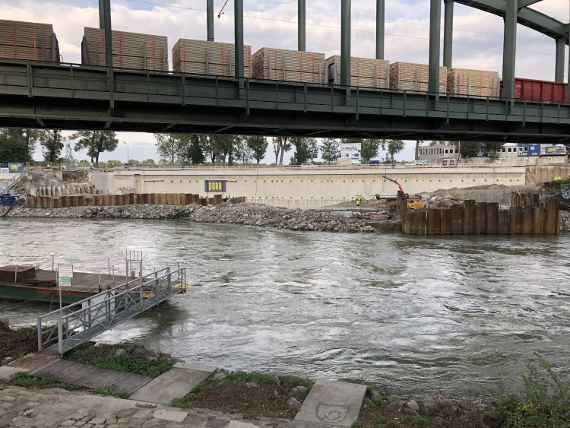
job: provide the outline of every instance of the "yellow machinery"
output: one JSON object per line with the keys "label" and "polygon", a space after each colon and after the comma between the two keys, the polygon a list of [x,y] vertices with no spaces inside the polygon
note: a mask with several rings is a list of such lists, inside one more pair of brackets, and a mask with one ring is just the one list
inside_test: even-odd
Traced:
{"label": "yellow machinery", "polygon": [[427,207],[427,203],[418,195],[411,197],[407,194],[405,192],[401,184],[396,180],[385,175],[381,177],[387,181],[394,183],[398,186],[398,198],[407,198],[407,208],[415,210],[418,209],[423,209]]}

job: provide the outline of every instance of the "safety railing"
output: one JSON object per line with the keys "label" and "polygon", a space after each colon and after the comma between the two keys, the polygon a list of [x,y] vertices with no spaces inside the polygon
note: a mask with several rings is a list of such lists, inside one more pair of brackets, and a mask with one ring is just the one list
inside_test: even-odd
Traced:
{"label": "safety railing", "polygon": [[62,354],[74,348],[118,324],[139,314],[157,305],[177,293],[187,291],[186,269],[178,267],[174,269],[168,267],[156,271],[148,275],[131,280],[119,286],[97,294],[73,304],[39,317],[37,321],[38,351],[55,351]]}

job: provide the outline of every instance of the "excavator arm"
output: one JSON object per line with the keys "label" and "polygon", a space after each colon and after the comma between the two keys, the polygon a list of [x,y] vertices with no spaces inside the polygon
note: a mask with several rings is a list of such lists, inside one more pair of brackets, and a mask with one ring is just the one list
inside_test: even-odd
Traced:
{"label": "excavator arm", "polygon": [[399,194],[400,194],[404,195],[405,193],[403,188],[401,184],[396,180],[385,175],[383,175],[382,178],[387,181],[391,182],[397,185],[399,190]]}

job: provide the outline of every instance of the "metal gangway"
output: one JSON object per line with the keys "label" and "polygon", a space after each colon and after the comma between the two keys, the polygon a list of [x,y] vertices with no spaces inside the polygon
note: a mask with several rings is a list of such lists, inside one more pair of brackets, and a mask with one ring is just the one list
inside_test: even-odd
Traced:
{"label": "metal gangway", "polygon": [[145,276],[140,276],[125,283],[39,317],[37,321],[38,351],[56,352],[61,355],[88,341],[102,333],[129,319],[133,318],[149,309],[158,305],[176,294],[183,294],[187,292],[189,287],[186,279],[186,269],[178,266],[174,268],[166,267]]}

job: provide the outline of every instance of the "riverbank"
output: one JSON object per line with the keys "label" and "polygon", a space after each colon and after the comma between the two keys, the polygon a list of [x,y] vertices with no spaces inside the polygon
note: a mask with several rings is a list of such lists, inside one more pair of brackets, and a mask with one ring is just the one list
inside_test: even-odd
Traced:
{"label": "riverbank", "polygon": [[[538,358],[529,364],[523,375],[523,388],[516,393],[497,393],[495,397],[480,399],[476,397],[450,398],[440,394],[417,396],[396,395],[363,380],[357,382],[366,385],[366,391],[355,426],[361,428],[375,428],[379,426],[398,428],[540,428],[550,426],[559,428],[570,427],[570,395],[566,382],[549,363]],[[106,387],[91,389],[84,385],[36,374],[20,373],[7,382],[0,382],[0,417],[10,426],[32,426],[34,418],[43,418],[41,426],[83,426],[87,423],[101,427],[114,427],[117,423],[127,426],[145,426],[147,422],[157,426],[166,423],[154,409],[162,407],[156,404],[128,400],[129,394],[118,394]],[[202,420],[216,418],[221,423],[215,427],[229,426],[231,420],[248,421],[250,428],[269,425],[284,427],[293,426],[293,420],[309,398],[311,389],[317,386],[313,380],[301,377],[254,372],[233,372],[219,369],[211,371],[187,393],[172,400],[167,404],[179,410],[163,410],[180,419],[180,423],[189,423],[191,414]],[[66,355],[65,360],[92,367],[156,379],[174,369],[176,360],[167,354],[159,353],[132,344],[98,345],[91,343],[82,346]],[[21,353],[23,343],[33,347],[35,337],[24,333],[29,329],[13,330],[4,325],[2,331],[22,336],[21,344],[10,340],[4,346],[4,351],[14,355]],[[54,413],[50,414],[42,404],[52,400]],[[105,410],[104,416],[90,410],[90,403],[95,403],[98,411]],[[132,410],[115,413],[118,408]],[[66,416],[61,412],[65,402]]]}
{"label": "riverbank", "polygon": [[227,203],[216,206],[206,206],[142,205],[62,208],[47,209],[43,208],[17,208],[8,213],[7,217],[24,218],[63,218],[86,219],[124,219],[159,220],[187,219],[197,223],[232,224],[266,227],[299,231],[310,231],[356,233],[399,232],[400,224],[393,213],[383,209],[366,210],[352,209],[335,209],[309,210],[278,208],[257,204],[248,203],[234,204]]}

